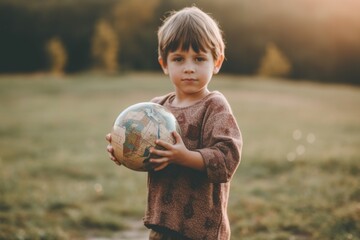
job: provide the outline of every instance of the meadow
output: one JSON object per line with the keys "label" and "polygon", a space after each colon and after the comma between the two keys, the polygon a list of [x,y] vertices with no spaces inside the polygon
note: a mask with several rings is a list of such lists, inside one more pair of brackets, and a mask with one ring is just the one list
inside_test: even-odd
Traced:
{"label": "meadow", "polygon": [[[116,165],[107,158],[105,135],[110,131],[115,117],[127,106],[172,91],[172,86],[167,78],[157,73],[130,73],[114,76],[105,76],[98,74],[82,73],[59,78],[46,75],[2,75],[0,79],[0,239],[137,239],[136,234],[146,235],[146,229],[140,225],[146,203],[146,174],[132,171]],[[335,84],[330,85],[313,83],[306,81],[291,81],[219,74],[210,85],[211,90],[220,90],[229,100],[242,132],[244,141],[242,161],[233,179],[229,205],[229,214],[232,231],[232,239],[258,240],[267,239],[285,240],[360,239],[360,87]],[[121,234],[128,231],[133,232],[132,238]]]}

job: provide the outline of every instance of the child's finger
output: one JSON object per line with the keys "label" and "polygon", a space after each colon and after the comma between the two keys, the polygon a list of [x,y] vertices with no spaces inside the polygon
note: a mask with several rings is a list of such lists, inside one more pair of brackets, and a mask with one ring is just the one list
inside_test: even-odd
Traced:
{"label": "child's finger", "polygon": [[109,142],[111,142],[111,133],[108,133],[106,136],[106,140]]}
{"label": "child's finger", "polygon": [[182,141],[182,139],[179,133],[175,131],[173,131],[172,134],[175,140],[175,143],[181,143]]}
{"label": "child's finger", "polygon": [[109,156],[110,160],[111,160],[117,164],[118,165],[122,165],[120,161],[118,160],[110,153]]}
{"label": "child's finger", "polygon": [[170,155],[169,151],[160,150],[155,148],[152,148],[150,151],[151,154],[154,155],[161,157],[169,157]]}
{"label": "child's finger", "polygon": [[169,165],[169,164],[170,163],[166,162],[162,164],[161,164],[153,169],[155,170],[153,171],[159,171],[163,169]]}
{"label": "child's finger", "polygon": [[160,140],[156,140],[155,143],[155,144],[163,147],[168,150],[170,150],[172,148],[172,144],[170,144],[164,141]]}
{"label": "child's finger", "polygon": [[162,157],[160,158],[151,158],[150,161],[151,163],[158,164],[162,164],[169,161],[170,160],[166,157]]}
{"label": "child's finger", "polygon": [[114,150],[112,146],[109,144],[107,146],[107,151],[112,154]]}

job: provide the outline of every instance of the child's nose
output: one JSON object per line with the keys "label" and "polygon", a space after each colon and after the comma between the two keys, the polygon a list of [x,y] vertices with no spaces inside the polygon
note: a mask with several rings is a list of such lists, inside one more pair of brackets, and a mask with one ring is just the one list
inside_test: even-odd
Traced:
{"label": "child's nose", "polygon": [[184,67],[184,73],[193,73],[195,72],[194,65],[191,63],[189,62],[185,64]]}

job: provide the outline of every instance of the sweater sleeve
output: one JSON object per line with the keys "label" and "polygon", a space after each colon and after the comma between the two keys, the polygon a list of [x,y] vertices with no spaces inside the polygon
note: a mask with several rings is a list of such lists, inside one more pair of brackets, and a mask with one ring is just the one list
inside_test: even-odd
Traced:
{"label": "sweater sleeve", "polygon": [[230,181],[241,160],[242,140],[241,133],[235,118],[228,103],[225,98],[221,94],[221,97],[217,97],[210,100],[207,104],[208,107],[205,115],[202,134],[202,144],[203,148],[197,150],[203,157],[209,181],[215,183],[224,183]]}

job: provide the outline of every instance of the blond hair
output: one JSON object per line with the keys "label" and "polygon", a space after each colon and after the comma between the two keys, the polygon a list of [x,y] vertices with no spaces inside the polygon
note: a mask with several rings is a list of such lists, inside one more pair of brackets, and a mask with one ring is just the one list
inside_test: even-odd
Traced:
{"label": "blond hair", "polygon": [[175,51],[180,48],[184,51],[188,51],[190,47],[196,52],[205,51],[209,48],[215,61],[218,60],[221,55],[224,55],[225,46],[221,31],[217,22],[211,17],[198,8],[196,7],[188,7],[178,11],[174,11],[164,20],[163,24],[158,31],[158,54],[166,65],[167,61],[167,57],[169,53]]}

